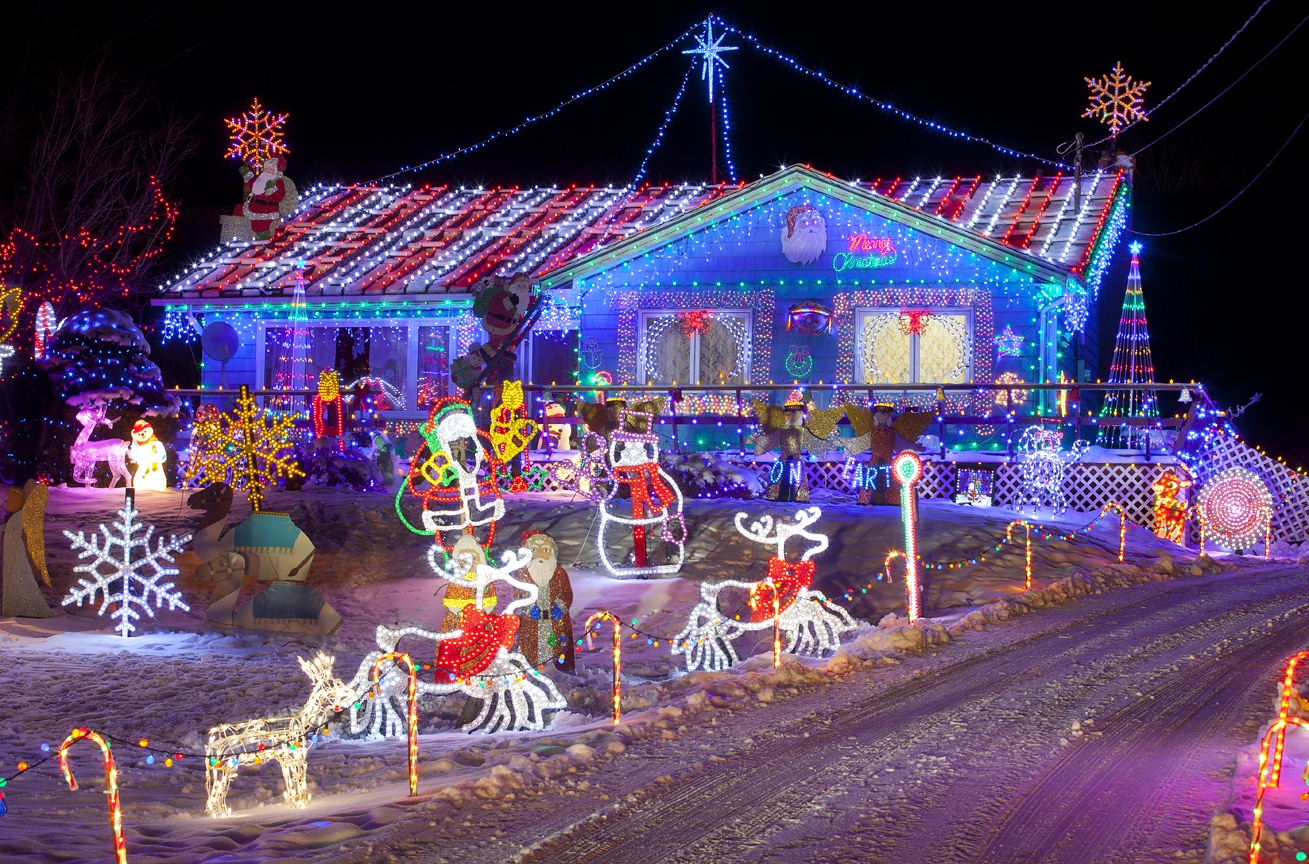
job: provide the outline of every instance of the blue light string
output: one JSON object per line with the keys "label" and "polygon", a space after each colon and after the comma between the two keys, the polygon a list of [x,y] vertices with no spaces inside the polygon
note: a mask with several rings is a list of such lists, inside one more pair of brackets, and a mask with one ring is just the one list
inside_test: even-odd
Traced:
{"label": "blue light string", "polygon": [[661,143],[667,129],[678,108],[694,64],[685,73],[672,105],[667,111],[654,140],[648,149],[634,178],[631,185],[634,190],[645,177],[647,166],[651,158]]}
{"label": "blue light string", "polygon": [[737,178],[732,153],[730,139],[730,124],[724,79],[720,68],[715,70],[719,81],[719,92],[721,100],[724,129],[723,134],[725,146],[725,152],[729,176],[732,183],[737,183]]}
{"label": "blue light string", "polygon": [[511,128],[500,130],[473,144],[453,150],[414,166],[405,166],[398,170],[370,181],[364,185],[373,185],[390,180],[411,171],[419,171],[481,148],[501,138],[508,137],[537,122],[552,117],[568,106],[608,87],[638,70],[685,39],[701,26],[703,22],[697,22],[676,38],[607,80],[572,96],[545,112],[530,116]]}
{"label": "blue light string", "polygon": [[774,49],[765,46],[754,37],[732,26],[720,18],[714,16],[726,30],[749,42],[755,48],[789,65],[795,70],[814,78],[860,101],[866,102],[905,119],[955,138],[986,145],[1001,153],[1020,158],[1029,158],[1050,166],[1066,170],[1073,170],[1070,165],[1004,146],[985,138],[958,131],[895,107],[889,103],[869,96],[856,88],[837,82],[823,73],[807,67],[796,60]]}

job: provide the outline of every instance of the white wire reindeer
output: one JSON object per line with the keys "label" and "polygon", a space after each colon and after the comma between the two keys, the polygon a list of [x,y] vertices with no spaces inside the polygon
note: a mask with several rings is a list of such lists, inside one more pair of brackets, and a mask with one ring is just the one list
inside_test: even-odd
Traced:
{"label": "white wire reindeer", "polygon": [[1021,481],[1016,509],[1022,510],[1030,503],[1037,511],[1048,498],[1054,516],[1062,514],[1068,507],[1062,489],[1067,465],[1080,459],[1090,445],[1086,440],[1076,440],[1069,452],[1061,452],[1062,434],[1058,429],[1047,430],[1039,426],[1029,426],[1020,437],[1018,460],[1021,467]]}
{"label": "white wire reindeer", "polygon": [[[482,702],[479,714],[462,729],[471,732],[515,731],[544,728],[546,712],[566,708],[566,702],[552,681],[530,665],[522,654],[500,646],[487,669],[467,678],[437,683],[419,682],[418,694],[443,695],[459,691]],[[446,566],[437,561],[435,545],[429,553],[429,563],[438,574],[454,582],[472,583],[477,595],[471,609],[481,610],[485,590],[491,582],[502,581],[522,591],[525,596],[508,604],[498,618],[512,616],[516,609],[536,603],[539,591],[535,583],[515,579],[513,574],[527,565],[532,555],[526,548],[504,553],[499,567],[477,562],[471,552],[456,553]],[[366,730],[369,738],[400,737],[406,734],[407,676],[395,667],[381,676],[379,692],[371,699],[359,699],[359,709],[351,713],[351,730],[356,733]],[[371,687],[371,668],[381,655],[394,650],[404,636],[433,641],[435,654],[439,654],[441,642],[464,639],[462,629],[441,633],[418,627],[391,628],[378,626],[377,643],[380,650],[365,656],[352,683],[356,693],[366,693]]]}
{"label": "white wire reindeer", "polygon": [[[776,555],[770,560],[767,579],[755,582],[728,580],[701,584],[701,602],[693,609],[686,628],[676,638],[672,651],[686,656],[688,670],[705,669],[720,670],[735,664],[740,659],[732,642],[744,632],[772,628],[776,615],[778,628],[786,637],[786,652],[818,657],[839,645],[841,634],[855,629],[858,625],[845,609],[830,603],[822,592],[811,588],[815,566],[810,559],[829,547],[828,537],[805,530],[821,517],[821,508],[815,507],[797,510],[794,523],[776,522],[768,515],[762,516],[747,528],[743,524],[748,514],[738,511],[735,521],[737,530],[747,538],[776,548]],[[752,613],[749,621],[740,621],[724,616],[719,610],[718,595],[727,586],[749,589]],[[797,535],[813,542],[795,563],[788,561],[784,555],[787,542]]]}
{"label": "white wire reindeer", "polygon": [[296,659],[313,684],[310,695],[301,711],[293,717],[256,719],[236,724],[224,724],[211,728],[206,747],[207,814],[212,817],[229,816],[231,812],[226,800],[229,787],[240,766],[268,760],[279,761],[285,784],[284,798],[287,804],[302,808],[307,807],[310,797],[307,780],[307,755],[310,735],[327,720],[332,712],[341,710],[355,698],[356,692],[333,675],[334,657],[319,651],[311,660]]}

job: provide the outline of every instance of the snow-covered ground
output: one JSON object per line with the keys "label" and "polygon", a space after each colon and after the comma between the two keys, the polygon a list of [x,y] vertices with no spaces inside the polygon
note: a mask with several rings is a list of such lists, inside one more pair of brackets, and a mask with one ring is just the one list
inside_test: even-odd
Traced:
{"label": "snow-covered ground", "polygon": [[[281,773],[274,764],[242,769],[228,798],[235,815],[222,821],[206,818],[203,765],[194,755],[168,767],[134,747],[118,746],[125,820],[132,857],[158,861],[389,860],[416,855],[413,837],[425,825],[438,831],[488,807],[512,820],[516,800],[557,800],[560,818],[605,808],[612,795],[583,778],[603,769],[640,781],[650,765],[687,756],[690,731],[708,736],[728,716],[740,742],[749,741],[752,707],[787,701],[794,712],[837,687],[888,686],[911,675],[906,659],[951,641],[975,638],[1012,612],[1099,590],[1110,582],[1141,582],[1168,568],[1164,552],[1187,573],[1193,556],[1138,529],[1129,530],[1127,568],[1116,568],[1118,528],[1113,518],[1075,541],[1033,541],[1034,587],[1053,589],[1023,596],[1023,551],[1011,546],[973,567],[924,573],[924,606],[934,620],[912,629],[886,615],[904,612],[904,587],[898,570],[891,586],[876,578],[886,552],[902,544],[898,508],[857,508],[828,502],[817,529],[831,535],[832,547],[818,558],[816,586],[832,597],[854,588],[853,614],[867,622],[834,659],[796,659],[775,674],[765,654],[724,673],[680,674],[681,658],[670,656],[667,641],[624,641],[624,724],[610,724],[608,631],[579,660],[579,674],[556,678],[570,708],[543,732],[470,736],[453,729],[463,699],[451,697],[425,706],[421,727],[419,800],[407,800],[404,743],[343,740],[337,733],[309,753],[312,804],[302,811],[281,804]],[[311,582],[346,619],[337,637],[312,637],[220,629],[204,623],[206,592],[190,576],[199,561],[190,552],[181,558],[179,584],[192,610],[165,612],[124,641],[90,610],[62,611],[45,620],[0,619],[0,776],[11,776],[18,761],[36,762],[76,725],[190,754],[202,752],[205,731],[218,723],[295,713],[309,688],[294,658],[322,647],[336,657],[338,676],[352,678],[380,623],[438,626],[443,612],[437,585],[424,559],[429,541],[402,528],[387,497],[311,490],[270,494],[265,508],[289,513],[319,548]],[[574,622],[604,608],[654,634],[677,634],[698,597],[697,580],[725,577],[760,578],[771,552],[737,534],[731,519],[738,510],[786,516],[796,508],[759,502],[690,502],[686,514],[691,536],[683,578],[620,582],[598,573],[593,507],[567,496],[513,496],[495,548],[509,548],[525,528],[541,528],[555,535],[575,589]],[[0,857],[7,861],[110,860],[101,776],[91,746],[82,744],[72,758],[82,791],[70,794],[52,760],[1,789],[10,812],[0,822]],[[1014,513],[927,502],[921,507],[920,549],[927,560],[949,560],[979,553],[996,542]],[[122,501],[122,490],[53,489],[45,531],[54,587],[45,594],[55,607],[72,583],[73,555],[61,533],[108,521]],[[186,508],[184,492],[139,493],[141,516],[164,533],[191,531],[199,514]],[[463,849],[425,851],[459,861],[511,830],[502,824]],[[743,657],[767,650],[771,633],[739,644]],[[1069,514],[1050,526],[1080,527],[1095,514]],[[249,507],[239,502],[229,521],[242,519]]]}

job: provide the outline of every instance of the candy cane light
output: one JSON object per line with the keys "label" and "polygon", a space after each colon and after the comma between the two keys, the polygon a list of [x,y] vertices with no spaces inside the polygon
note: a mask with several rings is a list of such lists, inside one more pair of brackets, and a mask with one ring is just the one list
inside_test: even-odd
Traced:
{"label": "candy cane light", "polygon": [[1012,530],[1015,526],[1022,525],[1025,529],[1025,589],[1030,591],[1032,578],[1031,537],[1031,524],[1025,520],[1016,520],[1008,524],[1006,531],[1006,542],[1013,544]]}
{"label": "candy cane light", "polygon": [[391,651],[384,654],[375,661],[372,668],[372,686],[379,689],[380,675],[384,663],[391,661],[405,664],[408,671],[407,707],[408,769],[410,794],[411,798],[417,794],[417,782],[418,778],[417,765],[418,748],[417,743],[417,668],[410,654]]}
{"label": "candy cane light", "polygon": [[923,476],[923,464],[918,455],[912,451],[902,451],[892,460],[892,477],[901,485],[901,514],[904,531],[905,547],[904,552],[908,598],[908,617],[911,624],[919,617],[920,607],[918,573],[918,556],[916,526],[917,520],[916,496],[913,488]]}
{"label": "candy cane light", "polygon": [[1257,791],[1252,817],[1251,843],[1249,853],[1249,864],[1258,864],[1262,826],[1263,799],[1266,788],[1280,786],[1280,774],[1287,725],[1296,725],[1309,730],[1309,723],[1299,717],[1289,716],[1291,695],[1293,688],[1295,671],[1301,660],[1309,656],[1309,651],[1299,651],[1289,659],[1284,670],[1278,716],[1261,743]]}
{"label": "candy cane light", "polygon": [[608,619],[612,623],[613,633],[612,658],[613,715],[613,721],[617,726],[621,721],[621,647],[620,622],[618,618],[608,611],[601,611],[591,615],[587,620],[584,628],[589,649],[594,647],[592,624],[597,621]]}
{"label": "candy cane light", "polygon": [[126,864],[127,856],[122,827],[121,803],[119,796],[116,767],[109,742],[98,733],[86,728],[73,729],[61,745],[58,752],[60,769],[69,785],[70,791],[77,791],[78,786],[67,757],[67,751],[74,744],[82,740],[89,740],[99,746],[102,753],[106,777],[106,792],[114,845],[116,864]]}

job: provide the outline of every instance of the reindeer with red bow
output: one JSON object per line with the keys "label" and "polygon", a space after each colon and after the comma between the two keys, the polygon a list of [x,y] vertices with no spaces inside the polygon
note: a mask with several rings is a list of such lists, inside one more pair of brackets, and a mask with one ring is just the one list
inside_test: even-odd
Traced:
{"label": "reindeer with red bow", "polygon": [[[812,557],[828,548],[828,537],[806,530],[822,516],[817,506],[796,511],[794,522],[777,522],[765,514],[745,528],[746,512],[736,513],[735,526],[744,537],[776,548],[776,555],[769,561],[766,579],[754,582],[727,580],[701,584],[702,601],[694,608],[685,629],[676,638],[672,653],[686,655],[688,671],[703,668],[721,671],[740,660],[732,642],[744,632],[772,628],[776,617],[779,631],[786,637],[786,652],[818,657],[838,647],[841,634],[855,629],[858,625],[846,610],[830,602],[822,592],[812,588],[816,568]],[[725,616],[719,609],[718,594],[727,587],[748,589],[751,613],[747,622]],[[812,542],[797,561],[787,560],[785,546],[796,535]]]}

